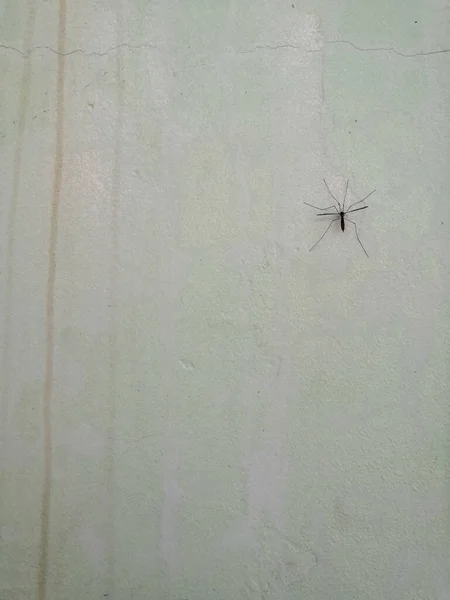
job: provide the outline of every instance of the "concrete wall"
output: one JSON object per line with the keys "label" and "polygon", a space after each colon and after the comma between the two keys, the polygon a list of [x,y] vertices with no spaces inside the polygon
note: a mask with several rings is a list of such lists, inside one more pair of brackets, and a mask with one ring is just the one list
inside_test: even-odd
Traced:
{"label": "concrete wall", "polygon": [[[279,600],[448,600],[450,592],[449,495],[450,221],[449,172],[450,9],[443,0],[374,1],[294,0],[178,0],[134,1],[2,0],[0,9],[1,361],[0,600]],[[308,252],[329,223],[303,201],[325,208],[333,203],[322,178],[339,201],[350,179],[348,200],[356,202],[374,190],[367,209],[353,214],[367,259],[349,222],[343,235],[336,222],[313,252]]]}

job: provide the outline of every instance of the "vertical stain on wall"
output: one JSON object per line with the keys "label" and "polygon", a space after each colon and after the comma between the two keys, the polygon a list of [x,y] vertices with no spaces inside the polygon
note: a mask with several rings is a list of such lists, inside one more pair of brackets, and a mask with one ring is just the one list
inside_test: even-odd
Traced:
{"label": "vertical stain on wall", "polygon": [[63,168],[64,114],[64,107],[65,45],[67,9],[66,0],[60,0],[59,5],[57,72],[56,101],[56,133],[54,167],[54,177],[52,195],[50,235],[48,261],[48,274],[46,308],[46,339],[45,374],[43,407],[44,449],[44,478],[42,495],[41,514],[40,550],[38,577],[38,600],[45,600],[48,574],[49,533],[52,478],[52,432],[51,411],[53,384],[54,356],[54,320],[57,242]]}
{"label": "vertical stain on wall", "polygon": [[[13,277],[15,246],[15,233],[22,167],[22,154],[30,92],[32,60],[30,54],[24,61],[22,71],[18,121],[18,129],[15,147],[13,180],[11,197],[8,212],[8,223],[7,244],[5,293],[4,328],[2,366],[2,379],[3,384],[1,421],[4,428],[3,434],[7,434],[10,430],[9,418],[11,357],[12,353],[11,345],[12,333],[12,303],[14,279]],[[36,13],[36,0],[29,0],[28,7],[28,19],[24,42],[24,49],[32,47],[33,41]]]}
{"label": "vertical stain on wall", "polygon": [[114,596],[115,580],[115,496],[116,483],[115,476],[116,454],[116,445],[115,440],[116,430],[117,375],[118,353],[117,331],[118,315],[118,270],[120,257],[118,228],[119,224],[119,207],[121,192],[121,164],[123,129],[124,96],[123,85],[123,61],[121,51],[119,47],[123,42],[123,24],[122,3],[119,1],[117,9],[116,44],[118,48],[115,65],[117,92],[117,114],[115,128],[115,141],[111,196],[110,231],[111,245],[109,291],[110,316],[109,325],[109,410],[108,418],[106,480],[108,504],[107,533],[108,560],[107,573],[107,585],[108,593]]}

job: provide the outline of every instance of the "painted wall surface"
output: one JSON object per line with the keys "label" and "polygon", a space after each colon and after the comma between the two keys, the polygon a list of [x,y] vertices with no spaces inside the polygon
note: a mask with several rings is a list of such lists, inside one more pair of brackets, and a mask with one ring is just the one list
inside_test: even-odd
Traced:
{"label": "painted wall surface", "polygon": [[[190,0],[122,1],[6,0],[0,1],[0,201],[1,361],[0,600],[279,600],[447,600],[450,596],[450,411],[449,407],[450,369],[450,169],[450,7],[445,0],[345,0]],[[303,202],[326,208],[333,203],[322,180],[341,201],[349,179],[348,199],[355,203],[375,189],[367,209],[353,214],[367,259],[349,222],[343,235],[336,222],[313,252],[308,252],[329,223]]]}

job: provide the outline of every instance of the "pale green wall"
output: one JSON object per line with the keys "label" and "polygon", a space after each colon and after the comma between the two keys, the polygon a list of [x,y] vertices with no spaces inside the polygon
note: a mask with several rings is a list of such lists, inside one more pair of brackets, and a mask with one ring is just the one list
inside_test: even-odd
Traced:
{"label": "pale green wall", "polygon": [[[450,12],[443,1],[228,0],[131,1],[3,0],[0,4],[0,170],[1,376],[0,600],[279,600],[446,600],[450,593],[449,498],[449,277],[450,177],[449,170]],[[307,251],[327,227],[303,201],[322,206],[330,205],[322,177],[341,199],[348,178],[354,202],[376,188],[368,210],[354,213],[368,260],[350,228],[342,235],[336,223],[313,253]]]}

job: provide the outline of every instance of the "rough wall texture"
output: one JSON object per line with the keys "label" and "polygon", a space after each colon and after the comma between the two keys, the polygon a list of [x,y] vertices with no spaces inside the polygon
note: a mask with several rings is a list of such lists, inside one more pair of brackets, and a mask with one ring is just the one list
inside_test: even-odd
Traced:
{"label": "rough wall texture", "polygon": [[[450,177],[449,170],[450,10],[441,0],[335,2],[331,0],[131,1],[3,0],[0,24],[0,168],[1,382],[0,600],[210,600],[447,600],[450,592],[449,501],[449,281]],[[305,201],[324,208],[334,204],[321,179],[340,202],[349,179],[347,207],[376,188],[367,208],[353,216],[367,259],[349,223],[343,235],[336,222],[312,253],[307,252],[328,226]]]}

